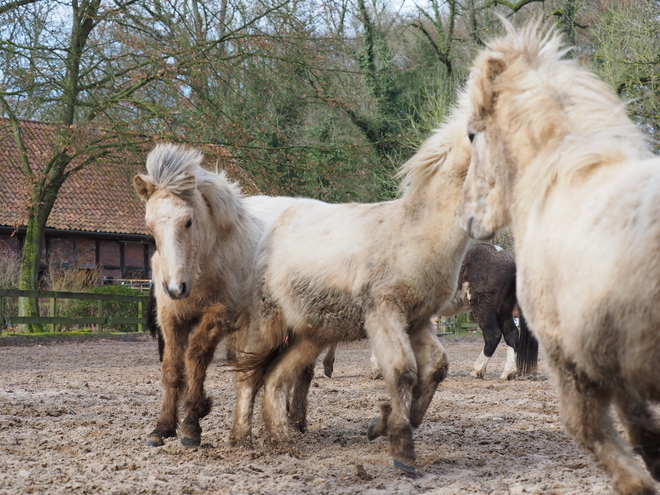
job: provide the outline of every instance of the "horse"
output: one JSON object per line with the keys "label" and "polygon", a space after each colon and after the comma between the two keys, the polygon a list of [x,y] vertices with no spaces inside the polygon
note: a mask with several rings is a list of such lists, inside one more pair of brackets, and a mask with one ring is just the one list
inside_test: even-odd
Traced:
{"label": "horse", "polygon": [[[472,158],[458,215],[461,226],[475,239],[486,239],[508,225],[516,244],[517,294],[528,322],[545,353],[560,399],[560,409],[565,428],[611,477],[614,490],[625,495],[657,493],[653,478],[660,482],[660,421],[652,406],[660,401],[658,366],[660,354],[660,159],[648,150],[644,133],[631,122],[620,99],[603,81],[565,56],[562,37],[554,28],[540,28],[538,21],[517,30],[503,19],[508,35],[488,43],[473,62],[467,87],[468,136],[472,142]],[[613,425],[610,406],[614,405],[629,441],[622,440]],[[633,451],[640,455],[650,475],[634,460]]]}
{"label": "horse", "polygon": [[[512,380],[517,376],[519,371],[523,374],[532,374],[536,372],[538,355],[538,342],[529,332],[523,316],[520,314],[520,333],[513,319],[513,312],[517,302],[516,295],[516,266],[513,257],[501,247],[485,243],[475,243],[468,250],[462,263],[456,292],[453,298],[439,311],[439,316],[454,316],[465,312],[472,311],[484,337],[484,348],[477,360],[470,374],[476,378],[483,378],[489,361],[499,344],[503,335],[507,348],[507,359],[501,379]],[[326,376],[331,377],[336,353],[336,345],[332,345],[322,360]],[[379,375],[380,371],[376,362],[374,375]],[[375,358],[372,354],[372,364]]]}
{"label": "horse", "polygon": [[455,216],[470,158],[470,144],[464,131],[466,123],[461,113],[455,113],[437,132],[424,142],[418,151],[400,170],[402,197],[394,200],[370,204],[331,204],[309,200],[288,208],[275,221],[259,245],[251,286],[252,297],[239,311],[239,327],[245,330],[246,345],[239,357],[236,410],[230,438],[233,444],[250,443],[253,406],[257,392],[264,387],[262,414],[268,439],[273,443],[290,442],[287,412],[289,393],[293,388],[306,396],[305,388],[295,384],[299,379],[308,385],[312,377],[304,371],[312,369],[318,355],[331,344],[356,339],[366,334],[381,367],[392,402],[381,405],[381,415],[370,423],[367,434],[370,440],[386,434],[389,438],[394,466],[407,473],[416,473],[413,430],[420,425],[437,387],[447,374],[448,357],[429,319],[454,295],[461,262],[471,240],[458,225]]}
{"label": "horse", "polygon": [[455,294],[448,304],[441,309],[439,316],[451,316],[472,311],[484,337],[484,348],[476,361],[471,375],[476,378],[483,378],[489,361],[503,336],[507,347],[507,359],[501,379],[513,380],[520,371],[525,374],[535,373],[537,365],[538,349],[536,340],[531,336],[522,314],[520,320],[520,334],[513,317],[513,312],[517,302],[516,293],[516,265],[512,256],[500,247],[485,243],[474,243],[468,250],[461,266],[459,277],[459,284]]}
{"label": "horse", "polygon": [[152,258],[154,308],[148,310],[149,329],[155,330],[154,317],[163,333],[159,337],[159,348],[162,364],[163,401],[155,429],[148,436],[147,445],[162,446],[165,438],[176,436],[179,401],[183,402],[184,418],[180,426],[180,442],[187,447],[197,447],[201,441],[201,427],[198,421],[210,412],[211,401],[202,389],[207,370],[219,341],[235,332],[235,311],[254,261],[256,247],[266,227],[284,207],[296,201],[292,198],[244,197],[238,185],[230,181],[223,171],[215,173],[202,168],[202,153],[195,149],[161,142],[150,152],[146,162],[147,174],[134,176],[133,185],[146,207],[145,220],[155,238],[157,249]]}

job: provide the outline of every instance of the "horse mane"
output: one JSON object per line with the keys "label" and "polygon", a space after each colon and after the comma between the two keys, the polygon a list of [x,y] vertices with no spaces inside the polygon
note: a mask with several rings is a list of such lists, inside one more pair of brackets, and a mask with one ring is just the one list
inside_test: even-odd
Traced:
{"label": "horse mane", "polygon": [[[494,61],[504,67],[493,82],[493,93],[497,94],[514,87],[516,92],[516,110],[508,110],[510,119],[525,122],[529,130],[536,133],[535,138],[540,144],[550,136],[556,136],[555,130],[563,129],[562,140],[550,156],[544,156],[537,165],[538,175],[527,184],[529,195],[544,196],[548,186],[555,182],[572,181],[587,174],[592,169],[609,164],[621,163],[627,158],[639,159],[650,155],[645,135],[630,119],[626,112],[626,106],[608,85],[573,60],[564,58],[571,49],[564,46],[563,34],[553,25],[541,26],[540,20],[531,22],[517,30],[507,19],[501,18],[508,35],[490,41],[473,66],[473,77],[485,79],[489,75],[483,75],[486,65]],[[474,103],[482,104],[484,96],[478,89],[469,94]]]}
{"label": "horse mane", "polygon": [[202,167],[203,153],[198,149],[167,143],[158,143],[148,155],[146,165],[148,175],[142,177],[157,187],[184,198],[188,197],[192,190],[196,187],[209,205],[212,213],[221,225],[225,226],[238,222],[239,202],[243,196],[239,185],[229,180],[225,171],[210,172]]}
{"label": "horse mane", "polygon": [[421,145],[418,150],[397,172],[396,177],[401,179],[398,192],[402,193],[409,189],[416,189],[427,183],[430,177],[434,175],[443,165],[453,147],[463,139],[467,148],[470,144],[467,140],[467,118],[463,102],[467,95],[463,92],[458,96],[459,103],[455,105],[450,114],[442,125],[437,129]]}

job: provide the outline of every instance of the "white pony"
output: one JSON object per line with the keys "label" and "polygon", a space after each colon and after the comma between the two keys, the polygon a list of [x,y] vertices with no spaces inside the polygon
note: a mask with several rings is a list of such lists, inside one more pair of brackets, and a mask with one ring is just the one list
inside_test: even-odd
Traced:
{"label": "white pony", "polygon": [[280,215],[260,245],[255,270],[252,304],[244,314],[249,320],[246,353],[248,359],[237,379],[237,405],[231,439],[236,443],[249,442],[254,397],[263,382],[265,389],[262,410],[268,436],[276,442],[289,440],[286,399],[295,382],[325,347],[339,341],[355,340],[366,331],[391,396],[391,404],[381,406],[381,418],[373,421],[368,430],[369,439],[388,434],[395,467],[408,472],[416,472],[412,430],[420,424],[438,385],[446,375],[449,361],[429,318],[455,294],[460,265],[470,240],[458,225],[455,216],[470,158],[470,145],[464,130],[467,122],[460,114],[455,114],[438,132],[424,143],[419,151],[402,169],[404,195],[401,199],[373,204],[330,204],[309,200],[289,208]]}
{"label": "white pony", "polygon": [[235,330],[234,319],[235,310],[254,262],[256,247],[264,231],[280,211],[297,201],[291,198],[243,197],[238,186],[228,180],[224,172],[214,173],[201,168],[202,154],[197,150],[171,144],[159,144],[149,154],[147,160],[147,175],[136,175],[133,180],[136,191],[146,203],[146,222],[156,239],[157,251],[151,259],[158,319],[165,341],[162,370],[163,401],[157,423],[147,442],[151,446],[163,446],[163,438],[176,436],[178,404],[184,392],[184,417],[180,431],[182,445],[197,446],[201,440],[200,419],[210,412],[211,402],[202,389],[206,370],[221,339]]}
{"label": "white pony", "polygon": [[535,23],[518,31],[504,21],[509,35],[490,42],[473,63],[468,88],[470,110],[468,128],[474,152],[459,212],[460,223],[473,238],[486,239],[505,226],[511,227],[516,247],[518,299],[532,329],[543,346],[560,395],[562,418],[569,433],[591,452],[598,463],[610,474],[616,491],[627,495],[656,493],[654,481],[634,460],[630,446],[623,443],[613,426],[609,408],[613,402],[635,452],[640,454],[652,476],[660,481],[660,424],[650,405],[660,399],[660,202],[660,159],[648,151],[644,136],[627,117],[623,104],[605,84],[570,60],[562,60],[561,36],[553,29],[543,33]]}

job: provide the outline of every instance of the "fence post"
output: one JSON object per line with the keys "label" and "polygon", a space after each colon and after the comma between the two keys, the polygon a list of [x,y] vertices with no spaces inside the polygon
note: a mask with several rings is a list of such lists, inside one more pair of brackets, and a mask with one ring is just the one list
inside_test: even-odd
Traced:
{"label": "fence post", "polygon": [[[138,301],[138,318],[143,318],[143,303],[140,301]],[[137,331],[139,332],[143,332],[143,326],[141,323],[137,325]]]}
{"label": "fence post", "polygon": [[4,302],[4,297],[0,296],[0,332],[1,334],[5,327]]}
{"label": "fence post", "polygon": [[[51,317],[55,317],[56,315],[56,298],[50,298],[49,315]],[[55,326],[54,322],[49,324],[49,329],[51,333],[55,333]]]}
{"label": "fence post", "polygon": [[[102,300],[98,300],[98,310],[97,314],[98,318],[103,318],[103,311],[104,301]],[[99,323],[98,326],[97,331],[102,333],[103,327],[102,323]]]}

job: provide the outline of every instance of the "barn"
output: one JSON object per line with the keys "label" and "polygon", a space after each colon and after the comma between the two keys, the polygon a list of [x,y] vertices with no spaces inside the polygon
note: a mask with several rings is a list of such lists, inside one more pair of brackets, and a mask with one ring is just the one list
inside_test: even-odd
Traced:
{"label": "barn", "polygon": [[[146,156],[156,140],[150,140],[141,145],[141,153],[117,149],[98,162],[92,164],[73,174],[63,185],[47,223],[44,247],[41,257],[43,272],[55,264],[63,268],[74,268],[82,270],[99,269],[106,281],[119,280],[151,280],[149,261],[155,249],[154,240],[144,222],[144,207],[132,188],[132,177],[139,172],[143,172]],[[0,257],[20,256],[25,236],[27,214],[30,198],[27,178],[21,169],[18,150],[8,119],[0,119]],[[42,170],[53,146],[56,133],[53,124],[35,121],[21,121],[21,134],[33,168]],[[233,180],[238,181],[246,194],[259,194],[259,189],[247,173],[236,164],[225,148],[214,145],[202,146],[205,156],[205,166],[224,168]]]}

